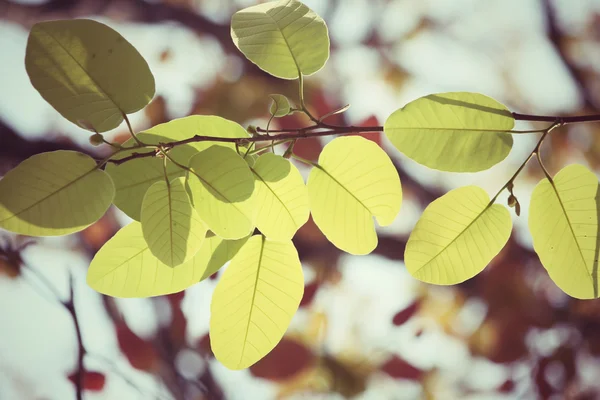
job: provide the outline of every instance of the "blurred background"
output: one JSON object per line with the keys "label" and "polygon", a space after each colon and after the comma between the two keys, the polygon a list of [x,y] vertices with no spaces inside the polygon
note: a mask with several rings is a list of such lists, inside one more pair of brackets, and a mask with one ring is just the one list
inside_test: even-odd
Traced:
{"label": "blurred background", "polygon": [[[522,206],[521,217],[514,216],[514,233],[506,247],[480,275],[453,288],[422,284],[410,277],[403,264],[403,251],[410,232],[425,206],[450,189],[475,183],[494,195],[532,150],[537,135],[516,135],[513,152],[501,164],[479,174],[442,173],[420,166],[401,155],[379,134],[366,135],[387,150],[400,171],[404,194],[403,208],[393,225],[379,230],[379,245],[370,256],[345,255],[329,243],[310,220],[293,238],[302,260],[306,282],[305,295],[284,339],[267,357],[246,371],[228,371],[211,356],[208,334],[210,297],[218,280],[218,274],[178,294],[150,299],[118,299],[101,296],[86,285],[85,276],[90,260],[103,243],[130,220],[116,208],[83,232],[65,237],[30,239],[0,231],[0,400],[75,400],[74,374],[77,369],[79,349],[73,315],[77,317],[85,351],[84,399],[192,399],[600,399],[600,301],[578,301],[563,294],[552,282],[533,251],[527,227],[529,196],[542,174],[534,162],[516,180],[515,192]],[[329,25],[332,55],[324,69],[306,80],[307,104],[317,116],[349,103],[349,111],[331,118],[332,124],[381,125],[392,111],[423,95],[448,91],[474,91],[489,95],[517,112],[546,115],[600,114],[600,0],[305,0]],[[151,105],[130,117],[136,131],[189,114],[215,114],[241,123],[266,127],[270,93],[281,93],[297,100],[297,83],[272,78],[244,59],[231,42],[228,23],[233,12],[256,3],[252,0],[0,0],[0,176],[34,153],[68,148],[99,156],[109,154],[109,149],[89,146],[89,133],[63,119],[32,87],[23,67],[28,30],[39,20],[92,17],[116,29],[144,55],[157,81],[157,94]],[[556,130],[545,144],[543,157],[552,174],[569,163],[580,163],[600,171],[600,124],[584,124]],[[300,156],[315,160],[328,139],[299,141],[295,149]],[[296,115],[277,121],[275,128],[301,127],[310,123]],[[104,136],[111,140],[124,140],[129,134],[122,126]],[[545,125],[519,123],[516,129],[540,129]]]}

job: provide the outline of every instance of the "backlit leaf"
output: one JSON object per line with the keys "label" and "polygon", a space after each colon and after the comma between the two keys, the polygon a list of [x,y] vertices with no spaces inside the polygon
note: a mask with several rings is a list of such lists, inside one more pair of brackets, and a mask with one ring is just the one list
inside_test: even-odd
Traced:
{"label": "backlit leaf", "polygon": [[[116,189],[115,205],[132,218],[139,221],[143,197],[150,186],[157,181],[164,180],[163,161],[154,157],[135,159],[120,165],[108,164],[106,170],[113,179]],[[249,136],[245,129],[236,123],[216,116],[193,115],[158,125],[138,134],[139,139],[148,144],[156,144],[186,139],[197,134],[214,137],[244,138]],[[199,151],[208,148],[216,142],[195,142],[189,144],[178,146],[170,150],[169,155],[181,164],[188,165],[189,159]],[[172,163],[167,163],[167,170],[169,179],[184,176],[186,172]],[[114,159],[119,159],[130,155],[135,151],[129,151],[117,154]],[[219,145],[234,149],[235,145],[231,143],[219,142]],[[134,140],[130,139],[123,146],[135,145]],[[150,151],[145,149],[135,150],[140,153]]]}
{"label": "backlit leaf", "polygon": [[406,267],[411,275],[424,282],[445,285],[458,284],[480,273],[500,251],[509,239],[512,227],[512,220],[505,206],[497,204],[489,205],[490,199],[484,190],[475,186],[466,186],[451,191],[429,204],[418,221],[408,240],[404,256]]}
{"label": "backlit leaf", "polygon": [[598,223],[600,203],[598,192],[598,177],[582,165],[569,165],[561,170],[550,182],[547,178],[540,181],[533,191],[530,206],[529,227],[533,240],[533,246],[540,259],[553,281],[566,293],[574,298],[589,299],[598,297],[598,254],[600,246],[598,231]]}
{"label": "backlit leaf", "polygon": [[268,153],[259,157],[252,169],[255,179],[256,213],[256,227],[268,238],[274,240],[288,240],[292,238],[297,230],[309,219],[308,194],[304,181],[297,168],[286,159],[272,153]]}
{"label": "backlit leaf", "polygon": [[24,235],[37,236],[58,236],[80,231],[98,220],[106,211],[113,200],[115,189],[109,176],[103,171],[96,168],[96,163],[90,156],[74,151],[56,151],[33,155],[8,172],[0,182],[0,228]]}
{"label": "backlit leaf", "polygon": [[164,181],[160,181],[153,184],[145,195],[142,205],[141,220],[143,233],[152,254],[165,264],[172,267],[176,266],[188,260],[196,254],[204,239],[207,229],[194,210],[185,188],[185,178],[181,177],[173,180],[168,184]]}
{"label": "backlit leaf", "polygon": [[352,254],[368,254],[377,246],[377,236],[372,218],[376,217],[378,223],[382,226],[391,224],[400,210],[402,195],[400,180],[396,169],[386,153],[375,143],[358,136],[336,138],[325,146],[319,158],[318,167],[314,167],[310,173],[307,184],[312,215],[316,224],[330,241],[339,248]]}
{"label": "backlit leaf", "polygon": [[196,257],[198,262],[205,263],[207,266],[200,280],[203,280],[209,277],[215,273],[227,262],[233,258],[250,237],[234,240],[227,240],[215,235],[211,232],[209,232],[204,241],[201,248],[195,257]]}
{"label": "backlit leaf", "polygon": [[227,368],[237,370],[249,367],[269,353],[280,341],[288,327],[292,318],[298,307],[303,294],[304,284],[301,264],[296,250],[291,241],[281,242],[269,241],[261,235],[251,237],[233,259],[216,286],[211,303],[210,334],[211,346],[216,358]]}
{"label": "backlit leaf", "polygon": [[117,127],[123,120],[123,115],[138,111],[149,103],[155,92],[154,78],[146,62],[136,49],[118,33],[104,24],[95,21],[83,19],[48,21],[35,24],[30,33],[26,50],[25,67],[33,85],[40,93],[45,100],[67,119],[83,128],[103,132]]}
{"label": "backlit leaf", "polygon": [[231,23],[231,35],[235,44],[246,57],[260,68],[272,75],[285,79],[295,79],[299,77],[299,73],[306,75],[311,75],[323,67],[329,56],[329,40],[327,27],[323,19],[298,0],[281,0],[261,4],[249,7],[239,11],[233,15]]}
{"label": "backlit leaf", "polygon": [[384,132],[396,148],[408,157],[421,164],[434,169],[456,172],[474,172],[487,169],[503,160],[511,150],[513,142],[511,134],[503,132],[513,129],[514,120],[511,114],[505,106],[486,96],[477,93],[455,92],[429,95],[418,99],[391,114],[384,124]]}
{"label": "backlit leaf", "polygon": [[222,238],[231,239],[239,239],[250,234],[254,228],[254,216],[255,198],[252,194],[254,189],[254,179],[246,161],[230,148],[215,145],[195,155],[190,161],[191,170],[188,176],[188,183],[194,207],[203,221],[208,225],[209,229]]}
{"label": "backlit leaf", "polygon": [[247,238],[236,241],[225,241],[219,238],[207,237],[194,257],[188,261],[176,267],[170,267],[164,264],[152,255],[143,236],[141,224],[134,221],[120,230],[97,252],[90,265],[87,276],[87,284],[100,293],[116,297],[148,297],[174,293],[184,290],[208,276],[208,269],[216,270],[235,255]]}
{"label": "backlit leaf", "polygon": [[270,107],[270,114],[276,117],[282,117],[288,115],[290,112],[291,107],[288,98],[283,95],[277,94],[272,94],[268,96],[273,100],[273,102]]}

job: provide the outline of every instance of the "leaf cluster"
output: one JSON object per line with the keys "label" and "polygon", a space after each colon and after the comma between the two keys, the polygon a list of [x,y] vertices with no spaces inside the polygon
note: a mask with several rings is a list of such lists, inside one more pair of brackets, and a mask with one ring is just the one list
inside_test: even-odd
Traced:
{"label": "leaf cluster", "polygon": [[[117,297],[146,297],[178,292],[210,276],[231,260],[213,295],[210,322],[211,345],[216,357],[228,368],[244,369],[268,354],[282,338],[302,298],[304,286],[301,264],[291,238],[310,216],[334,246],[351,254],[369,254],[377,245],[376,226],[389,226],[399,214],[402,200],[401,178],[385,150],[360,136],[343,136],[357,132],[357,128],[325,124],[324,118],[347,109],[334,110],[321,117],[312,116],[304,102],[303,79],[323,68],[330,54],[326,22],[298,0],[280,0],[246,8],[232,15],[231,38],[245,57],[274,77],[299,80],[298,106],[282,95],[271,94],[270,119],[266,129],[242,126],[218,116],[192,115],[134,133],[126,115],[146,107],[156,92],[154,78],[145,60],[127,40],[107,26],[89,19],[40,22],[33,27],[28,40],[25,65],[33,86],[64,117],[93,134],[90,139],[95,146],[105,143],[115,148],[114,154],[99,162],[79,152],[59,151],[35,155],[8,172],[0,182],[0,227],[15,233],[34,236],[54,236],[75,233],[96,222],[112,203],[133,219],[100,249],[89,267],[87,283],[98,292]],[[580,298],[598,298],[598,178],[583,165],[570,165],[551,178],[541,163],[540,146],[547,135],[565,122],[560,120],[539,131],[514,131],[515,116],[504,105],[480,93],[437,93],[417,99],[391,114],[382,127],[366,128],[383,131],[394,147],[406,156],[429,168],[454,172],[476,172],[488,169],[503,160],[513,148],[513,134],[542,133],[538,144],[512,177],[492,199],[478,186],[456,188],[428,205],[409,238],[403,259],[410,274],[423,282],[444,285],[460,283],[480,273],[502,249],[511,235],[512,222],[508,207],[495,201],[505,188],[511,192],[508,206],[520,208],[512,184],[529,160],[536,158],[547,176],[537,186],[531,199],[529,223],[535,249],[554,282],[569,295]],[[338,136],[326,145],[317,160],[303,160],[292,152],[297,139],[330,135]],[[305,113],[315,125],[274,135],[268,130],[272,120],[296,112]],[[123,144],[107,143],[101,134],[125,121],[132,137]],[[307,183],[289,157],[311,166]],[[283,156],[274,154],[275,145],[289,145]]]}

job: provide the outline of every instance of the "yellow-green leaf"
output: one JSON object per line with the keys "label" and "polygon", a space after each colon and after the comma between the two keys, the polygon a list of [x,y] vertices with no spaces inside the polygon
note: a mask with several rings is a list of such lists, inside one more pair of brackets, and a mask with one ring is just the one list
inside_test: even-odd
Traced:
{"label": "yellow-green leaf", "polygon": [[55,151],[35,155],[27,159],[6,174],[0,182],[0,228],[24,235],[37,236],[58,236],[80,231],[98,220],[106,211],[112,202],[115,192],[111,179],[105,172],[96,168],[96,163],[90,156],[74,151]]}
{"label": "yellow-green leaf", "polygon": [[282,117],[287,115],[290,113],[291,107],[288,98],[283,95],[277,94],[272,94],[269,96],[273,101],[270,107],[270,114],[275,117]]}
{"label": "yellow-green leaf", "polygon": [[225,263],[233,258],[250,237],[234,240],[227,240],[215,235],[209,231],[203,243],[201,248],[195,257],[197,257],[197,261],[207,264],[206,268],[200,280],[203,280],[209,277],[218,271]]}
{"label": "yellow-green leaf", "polygon": [[181,177],[173,180],[168,184],[164,181],[155,182],[148,190],[142,204],[141,219],[143,234],[153,255],[166,265],[174,267],[188,260],[197,253],[205,237],[207,229],[193,208],[185,187],[185,178]]}
{"label": "yellow-green leaf", "polygon": [[323,19],[298,0],[282,0],[255,5],[239,11],[233,15],[231,23],[231,35],[235,44],[246,57],[260,68],[274,76],[285,79],[297,79],[300,73],[304,75],[311,75],[323,67],[329,56],[329,40],[327,27]]}
{"label": "yellow-green leaf", "polygon": [[138,111],[150,102],[155,92],[154,78],[146,62],[134,47],[117,32],[102,23],[84,19],[39,22],[34,25],[30,33],[26,50],[25,67],[33,85],[47,102],[67,119],[83,128],[103,132],[117,127],[123,120],[123,115]]}
{"label": "yellow-green leaf", "polygon": [[540,181],[533,191],[530,205],[529,226],[535,250],[551,278],[564,292],[573,297],[583,299],[598,298],[598,262],[600,245],[598,231],[598,222],[600,205],[598,179],[596,175],[581,165],[569,165],[556,174],[552,182],[547,179]]}
{"label": "yellow-green leaf", "polygon": [[408,157],[421,164],[434,169],[455,172],[475,172],[487,169],[503,160],[510,152],[513,142],[511,134],[504,132],[513,129],[514,119],[509,111],[505,106],[486,96],[476,93],[454,92],[429,95],[418,99],[393,113],[385,122],[384,132],[396,148]]}
{"label": "yellow-green leaf", "polygon": [[152,255],[143,236],[142,227],[139,222],[134,221],[117,232],[96,254],[92,261],[87,274],[87,284],[100,293],[116,297],[149,297],[174,293],[184,290],[208,276],[209,269],[215,271],[236,254],[247,238],[236,241],[226,241],[214,237],[206,238],[197,254],[191,259],[176,267],[170,267],[164,264]]}
{"label": "yellow-green leaf", "polygon": [[475,186],[466,186],[451,191],[429,204],[410,235],[405,251],[404,258],[407,270],[414,277],[424,282],[445,285],[458,284],[480,273],[500,251],[509,239],[512,227],[512,220],[505,206],[497,204],[489,205],[490,199],[484,190]]}
{"label": "yellow-green leaf", "polygon": [[246,161],[230,148],[214,145],[194,156],[190,161],[191,171],[188,175],[188,182],[193,204],[201,219],[208,225],[209,229],[222,238],[231,239],[238,239],[249,235],[254,228],[254,209],[255,199],[252,195],[254,188],[254,179]]}
{"label": "yellow-green leaf", "polygon": [[288,240],[292,238],[297,230],[308,220],[309,213],[308,200],[308,193],[302,177],[297,168],[286,159],[272,153],[268,153],[259,157],[252,169],[255,179],[256,213],[256,227],[268,238],[274,240]]}
{"label": "yellow-green leaf", "polygon": [[386,153],[375,143],[359,136],[339,137],[325,146],[320,155],[318,165],[310,172],[307,184],[312,215],[315,223],[332,243],[339,248],[351,254],[368,254],[377,246],[377,236],[372,218],[376,217],[378,223],[382,226],[391,224],[400,210],[402,195],[400,180],[396,169]]}
{"label": "yellow-green leaf", "polygon": [[[139,221],[142,200],[149,187],[154,183],[164,179],[163,161],[156,158],[141,158],[132,160],[120,165],[108,164],[106,170],[113,179],[116,189],[115,205],[132,218]],[[193,115],[157,125],[137,135],[144,143],[156,144],[186,139],[197,134],[221,138],[242,138],[250,136],[243,127],[236,123],[216,116],[209,116]],[[208,148],[216,142],[195,142],[173,148],[168,154],[180,164],[188,165],[189,159],[199,151]],[[181,169],[172,163],[167,163],[167,170],[169,179],[185,175],[185,171]],[[130,155],[135,151],[128,151],[116,155],[114,159],[120,159]],[[231,143],[219,142],[219,145],[234,149],[235,145]],[[134,140],[130,139],[123,146],[135,145]],[[149,151],[144,149],[140,149],[136,152],[141,153]]]}
{"label": "yellow-green leaf", "polygon": [[217,359],[229,369],[237,370],[249,367],[269,353],[282,338],[289,325],[292,318],[298,307],[304,291],[304,282],[301,264],[296,250],[291,241],[281,242],[269,241],[261,235],[251,237],[233,259],[216,286],[211,305],[210,329],[211,347]]}

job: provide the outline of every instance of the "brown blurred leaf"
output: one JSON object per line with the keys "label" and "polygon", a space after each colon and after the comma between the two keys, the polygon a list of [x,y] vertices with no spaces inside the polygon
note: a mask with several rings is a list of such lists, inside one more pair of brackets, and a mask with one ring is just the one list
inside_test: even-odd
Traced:
{"label": "brown blurred leaf", "polygon": [[395,314],[392,321],[395,326],[399,326],[407,322],[419,309],[420,305],[420,301],[415,301],[409,305],[409,306]]}
{"label": "brown blurred leaf", "polygon": [[[99,372],[91,371],[82,371],[83,375],[83,383],[82,388],[87,391],[96,392],[102,391],[105,385],[106,378],[105,374]],[[70,380],[76,386],[76,372],[74,372],[68,376],[68,380]]]}
{"label": "brown blurred leaf", "polygon": [[422,379],[423,375],[423,371],[420,369],[412,365],[405,360],[395,355],[390,358],[382,365],[381,364],[380,370],[384,372],[390,376],[397,379],[403,379],[414,380],[418,381]]}
{"label": "brown blurred leaf", "polygon": [[116,329],[119,347],[129,362],[131,366],[142,371],[151,372],[156,370],[159,364],[159,359],[156,350],[151,342],[145,340],[136,335],[125,323],[119,323]]}
{"label": "brown blurred leaf", "polygon": [[268,355],[249,368],[251,373],[257,377],[274,381],[283,381],[292,378],[303,370],[308,368],[313,364],[315,357],[309,349],[298,341],[284,337]]}

